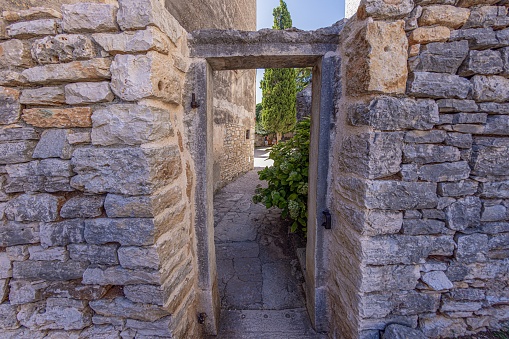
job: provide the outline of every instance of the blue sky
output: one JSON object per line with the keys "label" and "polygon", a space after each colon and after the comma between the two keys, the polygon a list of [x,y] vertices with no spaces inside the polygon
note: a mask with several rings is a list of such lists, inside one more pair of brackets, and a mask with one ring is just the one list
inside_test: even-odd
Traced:
{"label": "blue sky", "polygon": [[[291,15],[294,27],[305,30],[313,30],[318,28],[330,26],[344,17],[344,0],[285,0]],[[267,28],[271,28],[273,24],[273,17],[272,12],[275,7],[279,6],[279,0],[257,0],[257,29]],[[259,83],[263,76],[263,70],[257,70],[257,103],[261,101],[261,91],[259,88]]]}

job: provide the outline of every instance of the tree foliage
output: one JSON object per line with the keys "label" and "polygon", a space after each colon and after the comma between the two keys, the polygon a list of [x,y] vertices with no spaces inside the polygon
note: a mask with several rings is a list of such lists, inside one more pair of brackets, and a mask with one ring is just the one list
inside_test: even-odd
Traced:
{"label": "tree foliage", "polygon": [[268,133],[262,126],[261,122],[261,118],[262,104],[257,102],[256,107],[255,126],[255,133],[261,135],[267,135]]}
{"label": "tree foliage", "polygon": [[273,166],[264,169],[258,172],[260,179],[268,181],[268,188],[257,187],[256,193],[253,197],[253,202],[265,204],[266,208],[277,207],[282,210],[282,217],[293,220],[291,232],[300,231],[305,233],[307,229],[307,208],[308,186],[309,153],[310,135],[310,119],[308,117],[297,123],[295,134],[291,139],[273,146],[268,159],[274,160]]}
{"label": "tree foliage", "polygon": [[[266,69],[262,80],[260,86],[262,90],[262,100],[261,125],[268,133],[276,133],[278,141],[282,134],[292,131],[295,127],[296,121],[296,69]],[[292,27],[292,22],[290,14],[284,1],[280,0],[280,5],[273,10],[274,22],[273,29],[286,29]]]}
{"label": "tree foliage", "polygon": [[302,68],[296,69],[296,79],[297,93],[302,91],[311,81],[312,77],[312,69],[313,68],[310,67],[306,68]]}

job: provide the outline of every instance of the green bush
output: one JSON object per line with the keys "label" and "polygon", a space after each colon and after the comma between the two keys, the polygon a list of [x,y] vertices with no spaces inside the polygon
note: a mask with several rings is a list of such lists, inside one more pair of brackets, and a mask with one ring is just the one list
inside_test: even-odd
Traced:
{"label": "green bush", "polygon": [[256,193],[253,197],[253,202],[265,204],[266,208],[277,207],[282,210],[282,217],[291,219],[293,221],[291,229],[292,232],[300,231],[305,233],[307,225],[308,170],[309,164],[310,122],[309,117],[297,123],[294,136],[290,139],[273,146],[269,156],[274,162],[273,166],[264,169],[258,172],[260,180],[264,180],[268,182],[268,188],[257,187]]}

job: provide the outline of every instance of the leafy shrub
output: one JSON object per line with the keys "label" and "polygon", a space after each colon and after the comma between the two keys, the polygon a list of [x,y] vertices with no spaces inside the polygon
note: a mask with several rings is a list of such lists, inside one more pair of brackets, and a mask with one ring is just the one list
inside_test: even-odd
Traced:
{"label": "leafy shrub", "polygon": [[305,235],[307,224],[308,171],[309,164],[310,122],[309,117],[305,119],[297,123],[294,136],[290,139],[273,146],[269,156],[274,162],[273,166],[264,169],[258,172],[260,180],[264,180],[268,182],[268,188],[257,187],[256,193],[253,197],[253,202],[265,204],[266,208],[277,207],[282,210],[282,217],[293,220],[291,232],[302,231]]}

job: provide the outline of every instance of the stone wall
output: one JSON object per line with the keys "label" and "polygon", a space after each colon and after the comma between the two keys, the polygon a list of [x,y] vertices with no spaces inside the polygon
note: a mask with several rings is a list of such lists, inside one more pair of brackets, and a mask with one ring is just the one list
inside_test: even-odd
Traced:
{"label": "stone wall", "polygon": [[341,36],[342,70],[338,78],[337,95],[343,96],[336,106],[335,142],[332,155],[330,203],[334,221],[329,247],[331,315],[331,337],[376,338],[388,324],[395,323],[417,329],[430,338],[459,336],[501,327],[509,321],[509,199],[509,82],[508,78],[509,20],[504,2],[478,0],[442,1],[400,1],[363,0],[356,16],[346,26]]}
{"label": "stone wall", "polygon": [[187,34],[158,0],[121,0],[117,3],[63,5],[61,11],[41,9],[3,13],[0,30],[0,329],[3,338],[77,337],[84,338],[200,337],[196,306],[196,245],[194,237],[194,195],[193,162],[189,151],[185,148],[184,107],[189,101],[183,90],[188,65]]}

